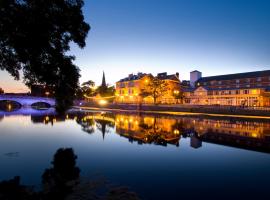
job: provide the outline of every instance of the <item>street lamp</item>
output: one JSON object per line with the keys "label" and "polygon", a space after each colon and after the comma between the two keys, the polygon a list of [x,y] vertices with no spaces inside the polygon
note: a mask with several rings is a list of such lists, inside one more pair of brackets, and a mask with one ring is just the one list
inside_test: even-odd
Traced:
{"label": "street lamp", "polygon": [[50,92],[46,91],[45,94],[47,97],[47,99],[50,94]]}

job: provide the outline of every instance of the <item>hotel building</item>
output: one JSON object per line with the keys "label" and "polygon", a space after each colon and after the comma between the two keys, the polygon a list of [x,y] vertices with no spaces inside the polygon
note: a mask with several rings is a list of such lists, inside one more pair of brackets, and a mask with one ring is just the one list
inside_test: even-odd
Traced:
{"label": "hotel building", "polygon": [[[142,89],[149,83],[150,77],[150,76],[154,76],[151,74],[139,73],[137,74],[131,74],[127,77],[116,82],[116,95],[115,102],[118,103],[154,103],[154,99],[150,96],[143,98],[140,95]],[[165,72],[157,74],[156,78],[163,80],[167,83],[167,91],[161,98],[157,99],[157,102],[161,103],[165,103],[169,104],[178,102],[178,99],[175,98],[175,94],[179,94],[180,90],[180,86],[179,73],[169,75]]]}
{"label": "hotel building", "polygon": [[202,73],[196,70],[190,73],[190,79],[188,87],[186,85],[182,87],[184,94],[184,104],[199,105],[217,105],[240,106],[270,106],[270,70],[243,73],[223,75],[218,76],[202,77]]}

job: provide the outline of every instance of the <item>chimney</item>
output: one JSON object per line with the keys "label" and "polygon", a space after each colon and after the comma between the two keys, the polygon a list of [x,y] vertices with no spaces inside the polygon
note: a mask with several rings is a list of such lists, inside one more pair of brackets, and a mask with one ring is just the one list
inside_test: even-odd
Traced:
{"label": "chimney", "polygon": [[179,72],[176,72],[176,76],[179,80]]}
{"label": "chimney", "polygon": [[195,87],[195,85],[196,81],[197,81],[202,77],[202,73],[199,71],[195,70],[195,71],[190,72],[190,83],[191,87]]}

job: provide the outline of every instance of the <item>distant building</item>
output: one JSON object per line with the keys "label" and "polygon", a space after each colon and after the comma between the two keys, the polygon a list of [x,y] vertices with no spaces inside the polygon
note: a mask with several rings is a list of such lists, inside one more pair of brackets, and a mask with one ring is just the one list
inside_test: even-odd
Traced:
{"label": "distant building", "polygon": [[31,89],[31,96],[47,97],[52,97],[54,96],[54,92],[52,88],[44,85],[39,85],[35,84],[37,85],[32,85],[30,89]]}
{"label": "distant building", "polygon": [[[140,95],[142,88],[148,83],[149,79],[152,74],[140,73],[136,74],[131,74],[127,77],[116,82],[116,95],[115,102],[118,103],[153,103],[153,98],[149,97],[142,98]],[[158,102],[163,103],[176,103],[177,101],[174,96],[174,92],[179,92],[180,86],[179,73],[169,75],[168,76],[166,72],[162,73],[158,73],[156,77],[160,79],[165,81],[168,85],[168,90],[167,94],[162,97],[163,98],[158,99]]]}
{"label": "distant building", "polygon": [[242,106],[270,106],[270,70],[266,70],[264,71],[259,71],[243,73],[223,75],[218,76],[202,77],[202,73],[198,71],[194,71],[190,73],[190,86],[183,85],[184,99],[184,104],[201,105],[219,105]]}

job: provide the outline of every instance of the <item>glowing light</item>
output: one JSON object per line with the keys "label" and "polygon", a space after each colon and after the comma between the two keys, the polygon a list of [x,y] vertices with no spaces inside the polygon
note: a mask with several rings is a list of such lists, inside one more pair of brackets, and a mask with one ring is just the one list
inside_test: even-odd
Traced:
{"label": "glowing light", "polygon": [[174,132],[174,134],[179,134],[179,130],[175,129]]}
{"label": "glowing light", "polygon": [[257,138],[259,136],[255,133],[252,133],[252,137]]}
{"label": "glowing light", "polygon": [[102,99],[100,101],[99,99],[99,104],[102,105],[106,105],[108,102],[106,100]]}

